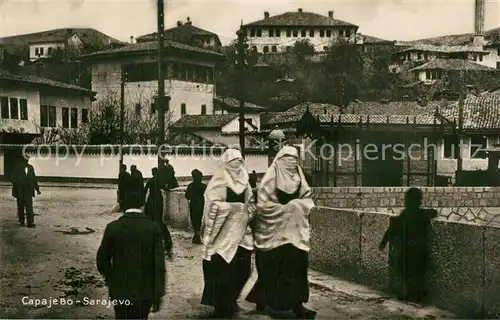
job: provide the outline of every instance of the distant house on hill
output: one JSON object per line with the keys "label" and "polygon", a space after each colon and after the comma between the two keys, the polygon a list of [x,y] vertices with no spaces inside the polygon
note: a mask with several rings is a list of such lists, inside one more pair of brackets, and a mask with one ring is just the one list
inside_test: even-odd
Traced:
{"label": "distant house on hill", "polygon": [[454,59],[435,59],[415,68],[411,70],[415,80],[423,81],[427,84],[431,84],[444,77],[447,72],[454,72],[467,71],[485,73],[489,73],[492,75],[498,75],[500,71],[477,63],[466,60]]}
{"label": "distant house on hill", "polygon": [[[220,48],[222,44],[217,34],[200,28],[193,25],[189,17],[185,23],[178,21],[176,27],[165,30],[165,37],[170,40],[191,45],[204,47],[209,48]],[[137,43],[156,41],[157,39],[157,32],[143,35],[136,38]]]}
{"label": "distant house on hill", "polygon": [[290,51],[297,41],[308,39],[314,46],[316,52],[327,51],[331,42],[336,39],[341,39],[353,42],[359,27],[351,23],[339,20],[334,17],[334,11],[329,11],[327,16],[310,12],[305,12],[300,8],[295,12],[286,12],[272,17],[268,12],[264,12],[264,19],[249,23],[242,26],[248,38],[248,44],[253,51],[265,54]]}
{"label": "distant house on hill", "polygon": [[43,58],[50,57],[60,50],[69,51],[75,54],[85,53],[89,53],[103,49],[113,44],[118,44],[122,42],[94,29],[86,28],[62,28],[39,32],[12,36],[0,38],[0,42],[8,52],[16,55],[22,59],[28,61],[34,61]]}

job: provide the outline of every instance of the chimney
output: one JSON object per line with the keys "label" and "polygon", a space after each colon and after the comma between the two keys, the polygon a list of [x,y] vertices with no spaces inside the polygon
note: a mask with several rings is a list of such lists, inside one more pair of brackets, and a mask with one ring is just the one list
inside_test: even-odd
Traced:
{"label": "chimney", "polygon": [[186,23],[188,25],[192,25],[192,23],[189,16],[188,18],[187,16]]}
{"label": "chimney", "polygon": [[334,11],[329,11],[328,13],[328,17],[331,18],[333,18]]}
{"label": "chimney", "polygon": [[133,44],[134,42],[134,37],[132,36],[130,36],[130,44]]}
{"label": "chimney", "polygon": [[299,8],[298,11],[300,13],[304,12],[303,11],[302,8]]}
{"label": "chimney", "polygon": [[182,22],[181,21],[177,21],[177,27],[178,27],[182,26]]}
{"label": "chimney", "polygon": [[475,23],[475,33],[473,43],[476,45],[483,45],[485,44],[484,35],[484,27],[485,5],[485,0],[475,0],[475,15],[474,19]]}
{"label": "chimney", "polygon": [[270,15],[269,16],[269,12],[265,11],[267,12],[264,12],[264,17],[265,19],[269,19]]}

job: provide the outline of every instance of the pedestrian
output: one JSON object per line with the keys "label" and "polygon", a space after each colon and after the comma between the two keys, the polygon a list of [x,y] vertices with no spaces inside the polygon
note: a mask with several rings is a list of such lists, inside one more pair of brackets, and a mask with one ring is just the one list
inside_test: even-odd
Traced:
{"label": "pedestrian", "polygon": [[201,304],[214,306],[214,318],[232,318],[238,310],[237,300],[244,286],[250,275],[251,267],[251,255],[253,248],[253,239],[250,225],[256,208],[254,204],[251,188],[248,182],[248,176],[241,153],[235,149],[227,149],[222,156],[222,166],[213,176],[208,185],[205,194],[205,206],[202,224],[204,290]]}
{"label": "pedestrian", "polygon": [[127,200],[127,209],[122,217],[108,224],[103,235],[102,241],[97,253],[97,267],[99,272],[105,278],[109,293],[109,299],[119,301],[114,307],[116,319],[147,319],[152,306],[152,312],[160,311],[162,298],[165,294],[165,259],[161,233],[158,225],[145,217],[140,208],[141,195],[136,193],[129,193]]}
{"label": "pedestrian", "polygon": [[34,219],[33,200],[35,196],[35,190],[38,195],[41,195],[34,168],[29,163],[29,158],[23,158],[18,166],[14,170],[12,182],[13,183],[12,192],[13,197],[17,199],[17,205],[18,219],[21,226],[31,228],[35,227]]}
{"label": "pedestrian", "polygon": [[193,182],[189,184],[186,190],[185,197],[189,201],[190,218],[192,226],[194,231],[194,235],[192,241],[193,244],[202,244],[200,231],[201,229],[201,223],[203,215],[204,203],[204,194],[207,186],[202,182],[203,175],[201,171],[196,169],[191,172]]}
{"label": "pedestrian", "polygon": [[147,217],[154,221],[158,224],[163,235],[165,251],[170,259],[172,257],[172,253],[173,245],[171,235],[163,219],[163,199],[162,190],[166,190],[166,187],[160,181],[157,168],[152,168],[152,178],[148,180],[144,189],[144,193],[143,197],[146,198],[146,194],[148,194],[145,206],[145,213]]}
{"label": "pedestrian", "polygon": [[168,159],[165,159],[163,165],[164,166],[160,169],[160,173],[162,177],[162,179],[167,186],[167,190],[173,189],[179,187],[178,181],[177,180],[175,176],[175,171],[172,165],[170,164]]}
{"label": "pedestrian", "polygon": [[302,304],[309,300],[308,266],[309,267],[308,257],[310,249],[310,236],[309,213],[314,206],[311,189],[298,162],[299,155],[297,149],[291,146],[285,146],[279,152],[263,178],[258,194],[257,211],[254,221],[253,227],[256,252],[256,263],[258,278],[253,288],[247,297],[247,301],[257,304],[257,311],[263,311],[267,307],[280,311],[292,310],[297,318],[315,319],[316,312],[308,309]]}
{"label": "pedestrian", "polygon": [[428,231],[431,220],[439,215],[435,209],[421,209],[422,191],[417,188],[410,188],[405,195],[405,208],[398,217],[391,217],[390,226],[384,235],[379,247],[380,250],[384,250],[388,242],[393,245],[397,252],[394,270],[400,274],[398,278],[402,279],[402,288],[398,288],[398,293],[403,300],[414,302],[420,302],[425,296],[425,288],[426,272],[429,258],[428,243],[429,238]]}
{"label": "pedestrian", "polygon": [[127,195],[130,191],[131,180],[131,176],[127,171],[127,166],[123,164],[120,165],[120,170],[118,178],[118,201],[120,205],[120,208],[121,212],[124,212],[126,208],[126,197]]}
{"label": "pedestrian", "polygon": [[253,189],[256,188],[257,188],[257,175],[255,171],[254,169],[250,175],[249,180],[250,185]]}
{"label": "pedestrian", "polygon": [[[131,192],[141,194],[139,195],[144,195],[144,179],[141,171],[138,170],[136,165],[132,165],[131,168],[131,187],[130,185]],[[145,198],[141,198],[141,207],[142,205],[143,207]]]}

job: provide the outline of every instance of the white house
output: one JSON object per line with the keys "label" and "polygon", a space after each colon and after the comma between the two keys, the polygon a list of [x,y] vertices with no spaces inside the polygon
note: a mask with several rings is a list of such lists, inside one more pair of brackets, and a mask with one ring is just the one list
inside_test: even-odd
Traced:
{"label": "white house", "polygon": [[269,12],[264,12],[264,19],[243,25],[242,28],[246,33],[251,50],[266,54],[267,53],[283,52],[291,49],[297,41],[307,39],[313,44],[317,52],[326,51],[331,43],[336,39],[342,39],[350,41],[355,41],[359,26],[346,22],[334,18],[334,11],[329,11],[327,16],[310,12],[306,12],[299,8],[297,12],[288,12],[274,16],[270,16]]}
{"label": "white house", "polygon": [[[97,92],[97,101],[104,99],[109,94],[120,94],[122,80],[124,80],[124,98],[126,107],[138,116],[142,115],[146,112],[155,112],[152,103],[154,98],[157,94],[158,79],[157,66],[157,42],[143,42],[133,44],[120,48],[101,51],[81,57],[92,65],[92,90]],[[217,52],[172,41],[165,41],[165,94],[171,97],[169,106],[172,122],[187,114],[213,114],[213,100],[215,92],[215,64],[226,57]]]}

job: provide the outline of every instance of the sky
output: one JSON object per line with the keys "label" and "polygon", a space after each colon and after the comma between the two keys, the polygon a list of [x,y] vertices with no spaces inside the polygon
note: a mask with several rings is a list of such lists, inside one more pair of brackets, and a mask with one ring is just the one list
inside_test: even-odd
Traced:
{"label": "sky", "polygon": [[[179,20],[185,21],[188,16],[195,26],[217,33],[225,45],[236,37],[235,33],[242,21],[248,23],[263,19],[264,11],[269,11],[270,16],[289,11],[296,11],[301,8],[305,11],[326,15],[333,9],[335,18],[358,25],[361,33],[390,40],[412,40],[449,34],[470,33],[474,31],[474,0],[312,0],[308,1],[260,0],[165,0],[165,27],[174,27]],[[122,41],[148,33],[156,31],[156,14],[157,6],[155,0],[0,0],[0,37],[59,28],[87,27],[96,29]],[[500,27],[500,0],[486,0],[485,30]]]}

